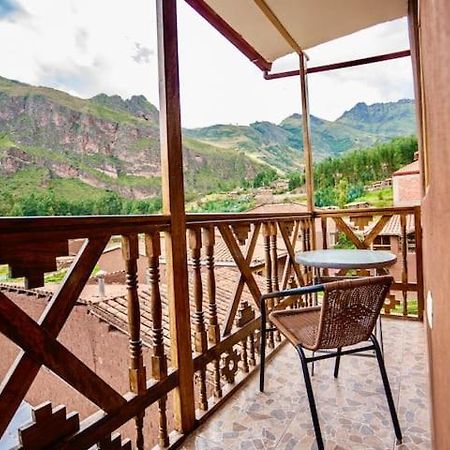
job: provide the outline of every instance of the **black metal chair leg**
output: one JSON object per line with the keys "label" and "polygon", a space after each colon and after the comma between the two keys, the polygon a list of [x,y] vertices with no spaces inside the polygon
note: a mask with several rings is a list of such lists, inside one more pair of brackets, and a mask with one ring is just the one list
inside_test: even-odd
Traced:
{"label": "black metal chair leg", "polygon": [[266,322],[265,313],[262,313],[261,317],[261,321],[260,334],[261,332],[260,341],[260,388],[259,386],[260,392],[264,392],[265,376],[265,364],[266,342]]}
{"label": "black metal chair leg", "polygon": [[383,383],[390,412],[397,440],[397,444],[401,444],[402,440],[402,435],[396,411],[391,389],[387,375],[383,357],[379,344],[375,336],[372,334],[371,339],[375,348],[375,352],[377,359]]}
{"label": "black metal chair leg", "polygon": [[315,401],[312,387],[310,375],[308,370],[306,358],[303,349],[299,346],[295,346],[300,358],[303,374],[305,380],[305,384],[307,392],[313,424],[318,447],[318,450],[324,450],[324,445],[321,432]]}
{"label": "black metal chair leg", "polygon": [[337,353],[335,363],[334,374],[334,378],[337,378],[339,373],[340,360],[341,356],[341,349],[340,346],[337,350]]}

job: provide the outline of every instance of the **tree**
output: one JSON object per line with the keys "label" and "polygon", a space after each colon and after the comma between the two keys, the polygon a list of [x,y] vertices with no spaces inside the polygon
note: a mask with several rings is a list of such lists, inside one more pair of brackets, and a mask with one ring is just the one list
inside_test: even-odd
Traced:
{"label": "tree", "polygon": [[305,179],[304,175],[297,171],[298,172],[291,172],[288,176],[288,190],[291,191],[305,184]]}

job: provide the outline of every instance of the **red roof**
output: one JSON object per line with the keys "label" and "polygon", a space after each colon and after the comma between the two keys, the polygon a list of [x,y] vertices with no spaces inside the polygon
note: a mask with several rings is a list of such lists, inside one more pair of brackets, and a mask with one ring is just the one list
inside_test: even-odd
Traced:
{"label": "red roof", "polygon": [[399,169],[395,172],[394,171],[393,176],[399,176],[411,174],[419,174],[420,172],[420,168],[419,161],[417,160]]}

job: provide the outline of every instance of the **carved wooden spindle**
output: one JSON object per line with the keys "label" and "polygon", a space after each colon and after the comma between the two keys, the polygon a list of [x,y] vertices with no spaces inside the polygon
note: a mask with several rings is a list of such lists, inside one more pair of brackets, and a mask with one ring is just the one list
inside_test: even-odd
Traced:
{"label": "carved wooden spindle", "polygon": [[248,338],[249,340],[249,363],[251,366],[255,366],[256,364],[255,345],[255,334],[253,333],[251,333]]}
{"label": "carved wooden spindle", "polygon": [[[271,226],[270,235],[270,250],[271,254],[272,274],[272,291],[279,291],[280,289],[278,273],[278,266],[279,260],[278,262],[277,235],[277,231],[278,227],[276,222],[273,222],[269,225]],[[281,342],[281,333],[277,330],[275,333],[275,339],[277,342]],[[275,303],[277,304],[280,302],[278,301]]]}
{"label": "carved wooden spindle", "polygon": [[[272,227],[270,223],[264,223],[263,226],[264,248],[265,254],[266,290],[267,294],[273,292],[272,285],[272,270],[273,268],[271,260],[271,251],[270,246]],[[273,332],[268,332],[268,340],[267,340],[269,348],[274,348],[274,337]],[[273,308],[274,304],[273,299],[269,299],[266,303],[266,306],[269,311]]]}
{"label": "carved wooden spindle", "polygon": [[[162,315],[162,304],[160,290],[160,271],[159,260],[161,253],[160,235],[159,231],[153,231],[145,235],[145,243],[146,253],[148,260],[148,268],[147,273],[150,286],[151,300],[152,330],[152,377],[157,380],[161,380],[167,378],[167,357],[165,354]],[[158,433],[158,441],[160,447],[169,447],[169,442],[166,407],[167,403],[167,396],[163,395],[158,401],[159,426]]]}
{"label": "carved wooden spindle", "polygon": [[247,338],[244,338],[241,342],[241,356],[242,366],[242,370],[244,373],[248,373],[249,371],[248,355],[247,350]]}
{"label": "carved wooden spindle", "polygon": [[407,260],[408,248],[407,236],[406,223],[406,214],[400,214],[401,234],[402,238],[401,240],[402,246],[401,250],[402,256],[402,297],[403,315],[406,316],[408,315],[407,292],[406,286],[408,281],[408,264]]}
{"label": "carved wooden spindle", "polygon": [[[308,225],[305,219],[301,219],[300,224],[300,228],[302,247],[302,251],[309,251],[309,234]],[[310,280],[311,276],[310,268],[304,265],[303,272],[303,276],[306,284],[310,284]],[[310,294],[306,294],[304,300],[306,306],[310,306],[311,298]]]}
{"label": "carved wooden spindle", "polygon": [[[327,226],[328,222],[327,217],[321,217],[321,221],[322,239],[322,243],[323,249],[328,249],[328,230]],[[330,269],[327,268],[323,269],[323,273],[325,276],[329,276],[329,270]]]}
{"label": "carved wooden spindle", "polygon": [[277,222],[271,223],[270,244],[271,255],[272,269],[272,288],[275,292],[280,290],[278,273],[278,255],[277,250],[278,252],[277,245]]}
{"label": "carved wooden spindle", "polygon": [[[122,237],[122,253],[125,261],[127,297],[129,338],[130,360],[129,374],[130,386],[131,391],[139,395],[144,394],[146,390],[146,370],[143,363],[142,344],[140,333],[140,308],[138,292],[137,269],[137,261],[139,257],[138,238],[138,234],[127,235]],[[143,412],[135,418],[137,436],[136,441],[136,445],[138,449],[144,449],[143,422],[144,414]]]}
{"label": "carved wooden spindle", "polygon": [[[189,229],[189,247],[191,251],[191,256],[194,274],[193,283],[193,287],[195,307],[194,320],[193,319],[195,351],[201,353],[207,352],[207,338],[204,320],[203,305],[203,295],[201,271],[201,231],[198,227]],[[200,391],[199,406],[200,410],[208,410],[208,405],[206,383],[206,369],[202,368],[199,372]]]}
{"label": "carved wooden spindle", "polygon": [[[218,323],[216,299],[216,285],[214,267],[214,249],[215,241],[214,226],[203,228],[202,233],[205,250],[207,274],[208,309],[209,322],[208,327],[208,337],[209,341],[213,346],[220,342],[220,329]],[[214,395],[217,399],[222,397],[222,392],[220,378],[220,359],[218,358],[213,361],[213,383]]]}

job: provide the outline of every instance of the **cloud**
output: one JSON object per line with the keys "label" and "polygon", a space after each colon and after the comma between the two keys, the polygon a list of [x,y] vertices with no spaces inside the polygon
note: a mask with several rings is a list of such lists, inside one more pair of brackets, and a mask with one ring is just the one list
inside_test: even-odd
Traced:
{"label": "cloud", "polygon": [[10,20],[14,18],[14,16],[15,16],[24,12],[23,10],[18,3],[14,0],[0,0],[0,20],[4,20],[5,19]]}
{"label": "cloud", "polygon": [[150,64],[150,59],[154,52],[152,50],[145,46],[137,42],[135,44],[136,49],[136,53],[132,57],[133,60],[140,64],[142,63],[146,64]]}
{"label": "cloud", "polygon": [[88,31],[85,29],[79,28],[81,29],[76,30],[75,38],[77,46],[83,51],[87,51],[88,47]]}
{"label": "cloud", "polygon": [[[87,98],[102,92],[110,95],[117,94],[125,98],[143,93],[153,104],[158,105],[158,79],[156,31],[156,16],[153,3],[146,0],[134,0],[124,9],[123,3],[104,0],[0,0],[0,21],[7,5],[13,5],[16,12],[7,13],[15,20],[2,20],[0,28],[0,41],[2,45],[2,57],[0,61],[0,75],[32,84],[43,85],[65,90],[74,95]],[[299,78],[265,81],[261,72],[232,45],[184,2],[177,2],[178,12],[180,75],[183,125],[187,127],[203,126],[218,123],[237,123],[246,124],[259,120],[269,120],[277,123],[290,114],[300,111]],[[359,101],[371,103],[413,96],[410,62],[406,59],[310,76],[311,113],[332,120]],[[401,20],[379,26],[310,50],[310,66],[374,55],[408,48],[408,36],[406,22]],[[298,67],[297,57],[290,56],[277,63],[275,69],[287,70]]]}

